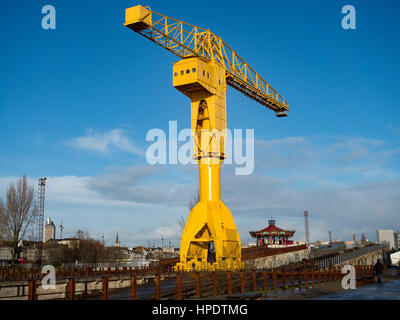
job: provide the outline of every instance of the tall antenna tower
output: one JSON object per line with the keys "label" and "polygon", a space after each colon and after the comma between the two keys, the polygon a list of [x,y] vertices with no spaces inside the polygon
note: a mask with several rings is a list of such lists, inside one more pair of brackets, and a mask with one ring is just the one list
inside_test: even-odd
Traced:
{"label": "tall antenna tower", "polygon": [[61,221],[60,228],[60,237],[61,241],[63,238],[62,234],[64,227],[62,223],[62,219]]}
{"label": "tall antenna tower", "polygon": [[309,214],[307,209],[305,212],[304,210],[304,217],[305,233],[305,241],[308,246],[310,243],[310,238],[309,221]]}
{"label": "tall antenna tower", "polygon": [[330,230],[328,231],[329,235],[329,245],[333,244],[332,243],[332,231]]}
{"label": "tall antenna tower", "polygon": [[39,203],[37,219],[37,233],[38,253],[38,257],[37,261],[40,266],[42,263],[42,258],[43,236],[43,228],[44,214],[45,192],[45,186],[47,178],[39,178],[38,183],[38,201]]}

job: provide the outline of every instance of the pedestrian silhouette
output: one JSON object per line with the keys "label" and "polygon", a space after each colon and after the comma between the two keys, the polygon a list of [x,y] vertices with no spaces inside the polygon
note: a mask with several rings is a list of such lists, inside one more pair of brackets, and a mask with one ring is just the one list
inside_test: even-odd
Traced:
{"label": "pedestrian silhouette", "polygon": [[375,271],[378,278],[378,281],[379,283],[382,282],[381,280],[383,268],[383,264],[380,261],[380,259],[378,259],[376,264],[374,266],[374,271]]}

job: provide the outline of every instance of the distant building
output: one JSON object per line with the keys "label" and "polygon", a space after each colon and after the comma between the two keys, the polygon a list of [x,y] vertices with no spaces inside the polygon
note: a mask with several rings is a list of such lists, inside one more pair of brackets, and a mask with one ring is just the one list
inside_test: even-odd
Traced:
{"label": "distant building", "polygon": [[143,255],[147,252],[146,251],[144,246],[136,246],[137,247],[133,247],[131,250],[133,254],[138,254]]}
{"label": "distant building", "polygon": [[385,243],[389,245],[390,247],[390,249],[394,249],[397,250],[398,246],[396,246],[395,239],[395,234],[394,230],[377,230],[376,233],[377,243],[381,243],[381,244]]}
{"label": "distant building", "polygon": [[356,245],[357,247],[357,243],[354,241],[345,241],[346,249],[351,249],[355,247]]}
{"label": "distant building", "polygon": [[399,266],[400,266],[400,251],[393,253],[390,255],[392,265]]}
{"label": "distant building", "polygon": [[394,234],[395,246],[395,250],[400,250],[400,232],[395,232]]}
{"label": "distant building", "polygon": [[69,248],[79,248],[80,244],[80,239],[76,238],[62,238],[64,239],[57,240],[58,244],[67,246]]}
{"label": "distant building", "polygon": [[47,218],[44,232],[44,242],[55,239],[55,234],[56,228],[53,222],[50,218]]}
{"label": "distant building", "polygon": [[162,252],[165,253],[169,253],[173,254],[174,252],[174,247],[172,246],[163,246],[162,248]]}

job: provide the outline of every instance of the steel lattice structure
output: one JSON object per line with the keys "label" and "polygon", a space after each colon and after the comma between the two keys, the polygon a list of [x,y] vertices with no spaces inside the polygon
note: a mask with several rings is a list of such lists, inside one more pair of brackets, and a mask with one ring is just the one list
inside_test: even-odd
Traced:
{"label": "steel lattice structure", "polygon": [[309,221],[309,214],[307,210],[305,211],[304,212],[304,217],[305,233],[305,241],[307,245],[310,243],[310,238]]}
{"label": "steel lattice structure", "polygon": [[149,7],[146,7],[149,13],[140,18],[141,23],[130,24],[128,21],[125,25],[136,32],[182,58],[197,57],[205,61],[215,61],[222,65],[225,69],[227,84],[254,100],[274,111],[278,117],[286,117],[289,110],[289,106],[282,96],[274,89],[227,44],[219,37],[209,30],[151,11]]}
{"label": "steel lattice structure", "polygon": [[42,260],[42,255],[43,233],[43,228],[44,214],[45,192],[46,178],[39,178],[38,185],[38,203],[37,226],[37,232],[38,254],[38,259],[37,259],[39,263],[40,264]]}

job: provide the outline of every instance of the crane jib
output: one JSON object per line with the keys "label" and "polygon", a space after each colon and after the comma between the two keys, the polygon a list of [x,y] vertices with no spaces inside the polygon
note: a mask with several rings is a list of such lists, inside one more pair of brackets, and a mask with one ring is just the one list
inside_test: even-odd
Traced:
{"label": "crane jib", "polygon": [[126,21],[124,25],[162,47],[182,58],[197,57],[206,61],[214,61],[222,65],[226,70],[226,83],[230,86],[257,102],[275,112],[278,117],[284,117],[288,115],[289,107],[288,103],[256,72],[234,51],[219,37],[214,34],[209,30],[195,26],[167,16],[151,11],[148,7],[136,6],[126,10]]}

